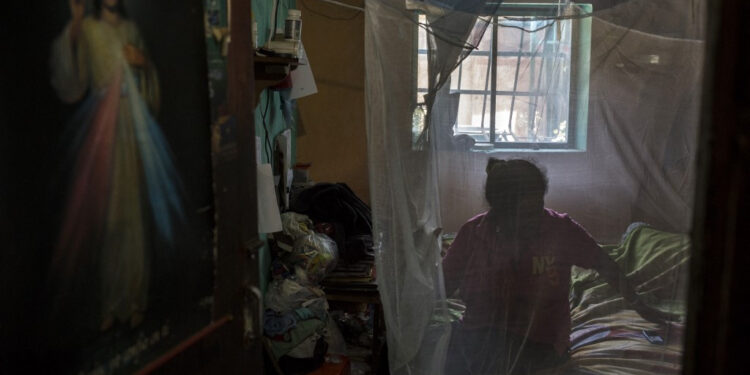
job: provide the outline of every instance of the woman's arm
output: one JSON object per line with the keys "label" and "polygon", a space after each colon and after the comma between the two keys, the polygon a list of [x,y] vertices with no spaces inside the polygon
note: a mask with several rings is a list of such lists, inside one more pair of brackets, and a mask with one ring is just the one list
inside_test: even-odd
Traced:
{"label": "woman's arm", "polygon": [[596,270],[606,282],[622,295],[626,302],[645,319],[657,323],[663,323],[668,320],[676,320],[673,315],[664,313],[645,304],[635,291],[635,287],[628,279],[617,263],[612,259],[580,225],[568,217],[561,236],[565,242],[564,246],[569,252],[574,264],[582,267]]}
{"label": "woman's arm", "polygon": [[652,322],[661,324],[670,321],[678,320],[677,316],[672,314],[666,313],[645,304],[635,291],[635,289],[615,261],[611,258],[602,250],[600,252],[599,266],[595,268],[599,274],[614,288],[619,291],[629,306],[637,312],[645,319]]}
{"label": "woman's arm", "polygon": [[443,260],[443,271],[445,283],[446,296],[451,297],[459,288],[467,267],[469,257],[471,237],[473,234],[467,224],[463,225],[447,252],[447,254]]}
{"label": "woman's arm", "polygon": [[635,303],[638,298],[635,290],[615,261],[607,255],[603,249],[599,248],[599,259],[597,263],[599,265],[595,269],[607,282],[610,285],[620,293],[627,302],[631,303]]}

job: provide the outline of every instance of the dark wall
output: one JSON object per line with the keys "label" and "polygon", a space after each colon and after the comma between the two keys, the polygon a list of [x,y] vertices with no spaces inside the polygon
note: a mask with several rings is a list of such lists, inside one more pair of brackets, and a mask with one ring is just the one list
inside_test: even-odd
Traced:
{"label": "dark wall", "polygon": [[2,314],[2,363],[29,359],[33,343],[28,339],[35,333],[32,323],[38,319],[42,309],[40,297],[44,278],[42,274],[51,251],[53,234],[52,228],[57,219],[57,208],[55,202],[61,195],[60,187],[51,183],[59,175],[56,161],[64,128],[62,119],[70,116],[73,109],[62,104],[51,89],[48,72],[49,42],[62,28],[66,21],[67,3],[57,4],[33,4],[17,5],[4,15],[9,18],[16,18],[22,14],[35,14],[37,18],[29,22],[24,35],[6,35],[7,46],[13,51],[11,59],[3,58],[2,88],[4,111],[2,127],[4,144],[2,160],[5,166],[2,177],[4,214],[3,228],[7,230],[0,262],[0,275],[4,300]]}

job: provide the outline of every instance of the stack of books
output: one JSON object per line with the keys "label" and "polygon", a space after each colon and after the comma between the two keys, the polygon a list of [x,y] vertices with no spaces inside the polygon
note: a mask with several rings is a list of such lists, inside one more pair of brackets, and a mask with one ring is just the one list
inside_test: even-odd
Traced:
{"label": "stack of books", "polygon": [[345,286],[350,288],[354,287],[368,289],[377,289],[375,282],[376,276],[374,264],[374,260],[370,259],[366,259],[355,263],[339,263],[336,267],[327,277],[323,279],[322,284],[325,287],[340,287]]}

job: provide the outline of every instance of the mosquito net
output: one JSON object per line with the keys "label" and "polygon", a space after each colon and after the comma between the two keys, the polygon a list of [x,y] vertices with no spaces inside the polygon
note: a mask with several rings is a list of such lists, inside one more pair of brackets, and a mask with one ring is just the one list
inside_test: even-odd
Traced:
{"label": "mosquito net", "polygon": [[681,368],[690,231],[704,50],[705,5],[703,0],[606,0],[543,2],[428,0],[375,0],[366,2],[366,97],[370,179],[379,286],[386,321],[389,363],[392,374],[575,374],[606,373],[629,374],[679,373]]}

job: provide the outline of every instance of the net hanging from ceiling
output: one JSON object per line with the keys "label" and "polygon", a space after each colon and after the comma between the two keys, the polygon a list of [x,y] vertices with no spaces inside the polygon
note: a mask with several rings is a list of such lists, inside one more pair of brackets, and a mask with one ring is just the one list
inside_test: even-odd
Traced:
{"label": "net hanging from ceiling", "polygon": [[390,367],[392,374],[578,374],[601,373],[642,374],[680,373],[692,209],[704,46],[705,1],[594,0],[586,2],[521,3],[480,1],[373,0],[365,2],[366,97],[371,199],[377,254],[378,280],[386,320]]}

